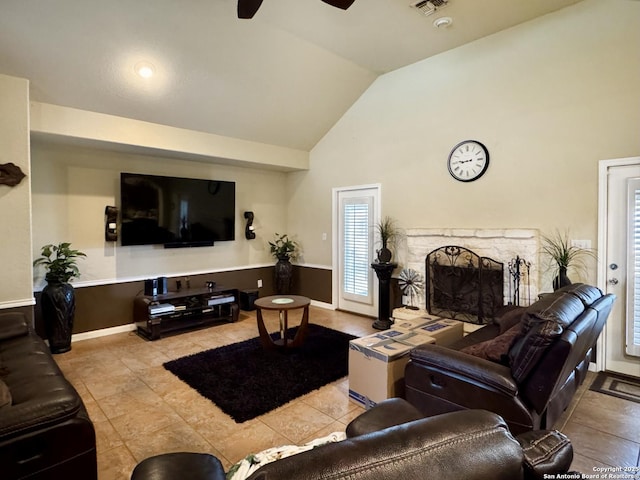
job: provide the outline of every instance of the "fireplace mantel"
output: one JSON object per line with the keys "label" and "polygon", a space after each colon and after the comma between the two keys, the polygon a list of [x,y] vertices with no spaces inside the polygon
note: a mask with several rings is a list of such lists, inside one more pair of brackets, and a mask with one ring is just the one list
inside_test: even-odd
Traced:
{"label": "fireplace mantel", "polygon": [[[406,249],[402,263],[405,267],[418,271],[425,279],[425,260],[428,253],[443,246],[454,245],[465,247],[480,255],[485,256],[504,263],[505,267],[505,304],[511,302],[510,293],[509,271],[508,264],[517,256],[531,263],[531,268],[529,274],[529,286],[522,285],[521,304],[526,305],[526,295],[533,301],[537,298],[538,291],[539,251],[540,235],[538,229],[484,229],[480,228],[472,229],[446,228],[413,228],[406,230]],[[425,308],[424,293],[420,300],[420,307]]]}

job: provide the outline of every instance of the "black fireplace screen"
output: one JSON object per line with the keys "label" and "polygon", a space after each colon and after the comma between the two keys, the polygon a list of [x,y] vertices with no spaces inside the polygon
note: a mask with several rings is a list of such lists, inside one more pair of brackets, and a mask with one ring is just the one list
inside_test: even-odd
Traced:
{"label": "black fireplace screen", "polygon": [[426,258],[426,305],[430,314],[479,324],[489,323],[495,316],[498,309],[503,305],[504,293],[503,263],[498,262],[488,257],[481,257],[470,250],[460,246],[444,246],[430,252]]}

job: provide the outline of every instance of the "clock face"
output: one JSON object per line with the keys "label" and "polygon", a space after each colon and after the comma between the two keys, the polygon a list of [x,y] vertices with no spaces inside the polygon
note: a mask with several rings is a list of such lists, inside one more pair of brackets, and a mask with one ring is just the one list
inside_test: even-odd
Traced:
{"label": "clock face", "polygon": [[489,163],[489,154],[487,149],[482,143],[472,140],[468,140],[460,143],[454,147],[449,156],[448,161],[448,169],[451,175],[457,180],[465,182],[469,182],[477,179],[484,174],[488,167]]}

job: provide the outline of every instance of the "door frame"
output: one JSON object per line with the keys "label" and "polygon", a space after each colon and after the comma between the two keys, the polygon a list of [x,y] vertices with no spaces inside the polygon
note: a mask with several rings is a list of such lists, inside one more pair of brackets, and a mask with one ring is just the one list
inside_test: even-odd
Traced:
{"label": "door frame", "polygon": [[[379,182],[375,184],[370,184],[340,187],[334,187],[332,190],[332,308],[337,309],[339,305],[340,286],[339,269],[339,227],[340,215],[339,196],[342,192],[372,189],[376,190],[377,194],[374,200],[374,222],[379,222],[381,217],[381,206],[382,186]],[[376,286],[377,278],[374,274],[373,289],[373,295],[374,309],[377,309],[378,295]]]}
{"label": "door frame", "polygon": [[[640,157],[626,157],[617,159],[599,160],[598,165],[598,246],[597,275],[597,286],[605,293],[607,289],[607,267],[606,263],[608,248],[607,234],[608,216],[608,173],[611,168],[640,164]],[[596,371],[606,370],[606,344],[607,326],[605,322],[602,333],[597,340],[596,353]]]}

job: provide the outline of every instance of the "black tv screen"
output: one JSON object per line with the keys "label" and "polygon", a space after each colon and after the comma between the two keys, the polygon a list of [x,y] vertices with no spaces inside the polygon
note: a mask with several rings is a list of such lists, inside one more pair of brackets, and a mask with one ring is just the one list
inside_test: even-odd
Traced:
{"label": "black tv screen", "polygon": [[235,224],[235,182],[171,177],[126,173],[121,173],[121,242],[123,246],[136,245],[163,244],[167,247],[206,246],[218,241],[227,241],[234,240]]}

